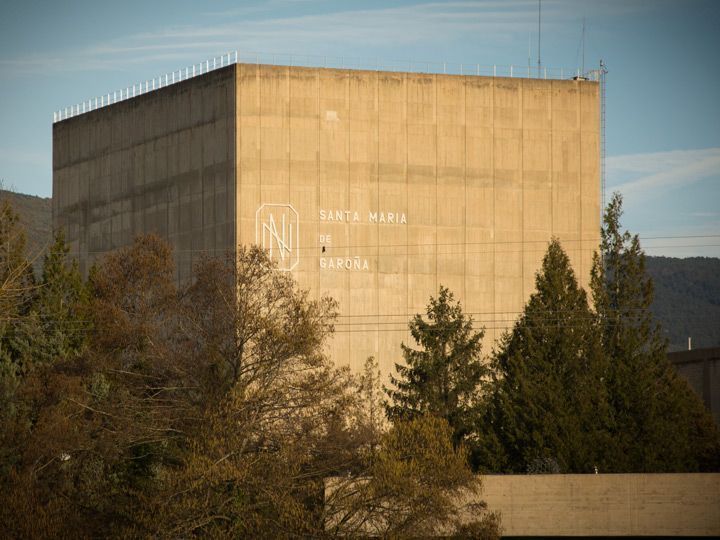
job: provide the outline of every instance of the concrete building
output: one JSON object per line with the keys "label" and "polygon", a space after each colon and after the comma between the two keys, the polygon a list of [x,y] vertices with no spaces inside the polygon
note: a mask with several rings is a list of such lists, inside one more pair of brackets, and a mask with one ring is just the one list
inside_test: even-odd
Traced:
{"label": "concrete building", "polygon": [[703,401],[707,408],[712,414],[716,424],[720,429],[720,347],[714,347],[673,352],[668,353],[668,359],[675,367],[679,375],[686,379],[690,386]]}
{"label": "concrete building", "polygon": [[315,296],[325,292],[338,300],[341,312],[330,352],[337,362],[360,366],[367,356],[375,355],[386,373],[401,358],[399,342],[412,342],[406,327],[409,317],[423,310],[441,283],[451,289],[486,333],[485,350],[516,319],[534,286],[534,277],[551,236],[559,237],[584,285],[599,238],[600,192],[600,99],[598,82],[294,67],[237,63],[56,122],[53,131],[53,210],[55,226],[64,226],[73,253],[78,254],[83,272],[101,254],[131,242],[138,232],[157,232],[174,246],[178,280],[188,279],[194,261],[204,252],[220,254],[240,244],[260,243]]}
{"label": "concrete building", "polygon": [[[478,491],[461,498],[458,502],[468,510],[461,511],[459,518],[466,523],[478,518],[477,511],[469,504],[482,502],[487,503],[487,510],[501,515],[502,535],[507,538],[659,538],[682,537],[686,538],[719,537],[720,526],[720,473],[671,473],[631,474],[584,474],[484,475],[479,478],[481,485]],[[347,490],[348,476],[325,479],[325,500],[331,517],[335,499],[333,495],[340,486]],[[370,535],[377,532],[376,524],[369,519],[362,530]],[[327,524],[328,528],[337,525],[330,519]]]}

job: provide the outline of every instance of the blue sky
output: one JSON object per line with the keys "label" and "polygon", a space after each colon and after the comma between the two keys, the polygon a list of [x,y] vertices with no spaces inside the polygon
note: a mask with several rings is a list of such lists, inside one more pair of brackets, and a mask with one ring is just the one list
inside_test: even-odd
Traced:
{"label": "blue sky", "polygon": [[[0,20],[0,180],[16,191],[44,196],[51,195],[52,111],[232,50],[340,56],[386,61],[447,62],[488,65],[527,65],[529,43],[533,65],[537,60],[537,1],[409,1],[403,2],[288,0],[237,2],[188,1],[52,2],[4,0]],[[575,70],[582,65],[582,22],[585,18],[585,68],[592,69],[604,58],[609,70],[607,81],[607,191],[620,190],[625,196],[625,226],[640,234],[648,254],[680,256],[720,256],[720,1],[612,1],[544,0],[542,4],[542,63],[547,66]]]}

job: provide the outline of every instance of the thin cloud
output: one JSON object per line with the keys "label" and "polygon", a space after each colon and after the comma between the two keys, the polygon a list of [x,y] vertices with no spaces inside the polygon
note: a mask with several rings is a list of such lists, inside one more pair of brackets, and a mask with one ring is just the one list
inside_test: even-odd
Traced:
{"label": "thin cloud", "polygon": [[[471,36],[477,49],[516,43],[521,35],[523,43],[529,32],[535,31],[538,4],[533,0],[509,3],[497,1],[483,2],[462,1],[446,2],[421,2],[409,5],[368,9],[349,9],[318,13],[306,13],[291,17],[273,16],[281,7],[282,1],[265,6],[251,6],[222,13],[207,14],[220,20],[212,24],[205,20],[203,24],[183,25],[128,36],[49,56],[43,53],[25,57],[0,59],[0,69],[18,74],[30,74],[53,71],[66,73],[99,70],[124,70],[134,66],[168,60],[186,62],[234,49],[275,51],[332,50],[339,44],[362,51],[369,46],[399,46],[434,43],[438,45]],[[552,32],[563,32],[576,17],[566,1],[543,3],[544,28]],[[612,3],[602,8],[607,14],[622,13],[638,7]],[[311,6],[312,2],[301,2],[304,6],[318,10],[321,6]],[[321,4],[324,10],[331,9],[334,4]]]}
{"label": "thin cloud", "polygon": [[643,194],[648,196],[661,190],[664,191],[681,188],[719,174],[720,170],[720,147],[698,150],[680,150],[665,152],[628,155],[609,157],[607,161],[608,180],[610,186],[626,195],[635,196]]}

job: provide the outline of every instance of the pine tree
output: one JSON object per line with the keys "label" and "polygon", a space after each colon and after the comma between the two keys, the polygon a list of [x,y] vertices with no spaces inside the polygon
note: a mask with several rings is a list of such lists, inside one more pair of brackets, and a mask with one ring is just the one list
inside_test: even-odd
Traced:
{"label": "pine tree", "polygon": [[65,241],[64,233],[61,228],[55,233],[54,241],[44,259],[41,278],[35,289],[35,293],[28,314],[19,325],[15,343],[24,364],[48,363],[60,357],[64,358],[80,352],[89,329],[85,315],[88,299],[87,289],[82,279],[76,260],[68,261],[69,248]]}
{"label": "pine tree", "polygon": [[4,478],[8,465],[17,459],[17,452],[13,445],[8,444],[16,425],[21,425],[24,417],[16,395],[22,382],[23,372],[15,342],[18,326],[26,315],[34,290],[32,268],[26,259],[25,248],[25,236],[19,222],[19,218],[7,200],[0,200],[0,481]]}
{"label": "pine tree", "polygon": [[412,336],[421,349],[417,350],[401,344],[405,365],[396,364],[397,377],[390,375],[394,389],[385,390],[391,401],[385,405],[389,419],[409,419],[428,414],[445,419],[452,429],[452,440],[457,445],[473,432],[482,398],[481,388],[483,379],[488,375],[488,369],[481,360],[481,341],[485,331],[473,331],[473,318],[465,316],[459,302],[455,302],[453,295],[447,288],[441,286],[438,297],[430,299],[425,319],[419,314],[414,316],[409,325]]}
{"label": "pine tree", "polygon": [[7,200],[0,200],[0,420],[14,410],[13,398],[21,373],[15,342],[16,332],[18,324],[26,314],[32,297],[34,278],[32,268],[26,258],[25,249],[25,235],[19,223],[19,217]]}
{"label": "pine tree", "polygon": [[497,467],[514,472],[592,472],[596,466],[602,467],[607,407],[603,381],[606,366],[593,316],[589,309],[585,292],[579,287],[567,257],[558,241],[553,239],[543,260],[542,268],[536,276],[536,292],[532,294],[521,316],[510,332],[506,333],[493,361],[495,386],[487,424],[505,453],[494,463],[487,463],[486,467]]}
{"label": "pine tree", "polygon": [[604,348],[610,359],[608,386],[612,415],[612,431],[615,447],[610,469],[619,472],[673,472],[716,469],[720,463],[720,444],[717,430],[702,404],[671,366],[666,355],[666,342],[659,325],[654,322],[650,309],[653,297],[653,284],[645,269],[645,256],[638,237],[621,231],[622,196],[615,192],[606,210],[601,233],[601,255],[595,255],[591,285]]}
{"label": "pine tree", "polygon": [[14,321],[25,310],[32,292],[34,279],[31,266],[27,260],[25,251],[26,245],[25,235],[19,223],[19,217],[7,200],[0,200],[0,341]]}

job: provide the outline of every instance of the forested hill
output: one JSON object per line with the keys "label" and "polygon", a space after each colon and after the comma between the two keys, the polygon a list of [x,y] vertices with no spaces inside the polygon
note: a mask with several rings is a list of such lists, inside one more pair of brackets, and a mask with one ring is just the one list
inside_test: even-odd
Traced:
{"label": "forested hill", "polygon": [[50,243],[52,234],[52,216],[51,199],[17,193],[12,191],[0,190],[0,201],[8,200],[15,211],[19,216],[26,233],[27,246],[27,254],[33,261],[34,268],[39,269],[42,265],[42,256],[45,250]]}
{"label": "forested hill", "polygon": [[720,346],[720,258],[695,257],[682,259],[666,257],[647,257],[647,270],[653,279],[655,287],[655,298],[652,308],[653,312],[662,325],[670,342],[670,350],[687,350],[688,337],[692,337],[692,348]]}
{"label": "forested hill", "polygon": [[[681,259],[649,256],[647,260],[647,268],[655,283],[655,299],[652,310],[661,323],[670,342],[671,351],[687,349],[687,338],[691,335],[693,348],[720,346],[720,259],[698,257]],[[19,214],[27,232],[29,253],[40,255],[51,239],[51,199],[43,198],[0,190],[0,199],[7,198]]]}

